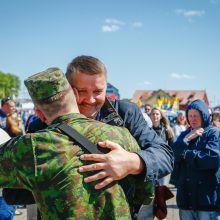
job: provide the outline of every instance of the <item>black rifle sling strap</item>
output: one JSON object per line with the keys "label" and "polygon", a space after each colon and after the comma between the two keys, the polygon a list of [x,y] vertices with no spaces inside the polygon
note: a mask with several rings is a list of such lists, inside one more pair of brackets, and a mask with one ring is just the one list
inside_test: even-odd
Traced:
{"label": "black rifle sling strap", "polygon": [[77,131],[73,128],[67,124],[65,123],[61,123],[56,126],[56,128],[59,128],[61,130],[70,137],[74,139],[75,140],[87,150],[91,153],[96,154],[103,154],[103,152],[99,150],[97,145],[94,144],[88,139],[82,135]]}

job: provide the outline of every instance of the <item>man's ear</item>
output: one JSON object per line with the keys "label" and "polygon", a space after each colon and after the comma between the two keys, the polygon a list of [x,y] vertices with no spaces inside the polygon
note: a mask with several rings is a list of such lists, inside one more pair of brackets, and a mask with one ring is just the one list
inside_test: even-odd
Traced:
{"label": "man's ear", "polygon": [[35,112],[37,116],[41,119],[41,121],[45,122],[46,120],[46,118],[42,111],[36,108],[35,107]]}
{"label": "man's ear", "polygon": [[72,88],[72,89],[74,93],[76,100],[77,104],[79,101],[79,94],[77,89],[73,87]]}

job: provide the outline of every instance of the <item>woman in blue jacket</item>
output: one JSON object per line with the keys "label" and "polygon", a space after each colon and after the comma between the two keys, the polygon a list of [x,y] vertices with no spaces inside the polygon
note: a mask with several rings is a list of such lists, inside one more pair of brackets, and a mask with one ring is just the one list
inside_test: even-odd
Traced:
{"label": "woman in blue jacket", "polygon": [[210,126],[210,115],[208,111],[208,107],[202,100],[196,100],[191,102],[186,111],[187,120],[190,126],[187,130],[182,133],[174,144],[173,149],[175,157],[175,164],[178,170],[175,177],[177,185],[177,204],[179,209],[180,220],[210,220],[216,220],[219,215],[220,218],[220,171],[219,167],[220,163],[220,130]]}

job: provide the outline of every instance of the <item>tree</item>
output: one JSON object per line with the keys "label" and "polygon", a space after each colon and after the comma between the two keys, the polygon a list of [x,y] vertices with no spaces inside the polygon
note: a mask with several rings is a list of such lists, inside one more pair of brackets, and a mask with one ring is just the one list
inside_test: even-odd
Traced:
{"label": "tree", "polygon": [[12,97],[13,95],[18,96],[19,91],[21,83],[21,82],[18,76],[15,75],[10,73],[3,73],[1,70],[0,72],[0,99],[1,99],[7,96],[11,96]]}

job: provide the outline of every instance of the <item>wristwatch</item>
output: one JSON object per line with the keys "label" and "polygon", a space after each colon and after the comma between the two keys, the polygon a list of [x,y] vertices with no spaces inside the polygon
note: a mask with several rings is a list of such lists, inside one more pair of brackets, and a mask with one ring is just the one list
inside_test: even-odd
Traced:
{"label": "wristwatch", "polygon": [[187,146],[189,144],[189,140],[186,136],[183,140],[183,141]]}

